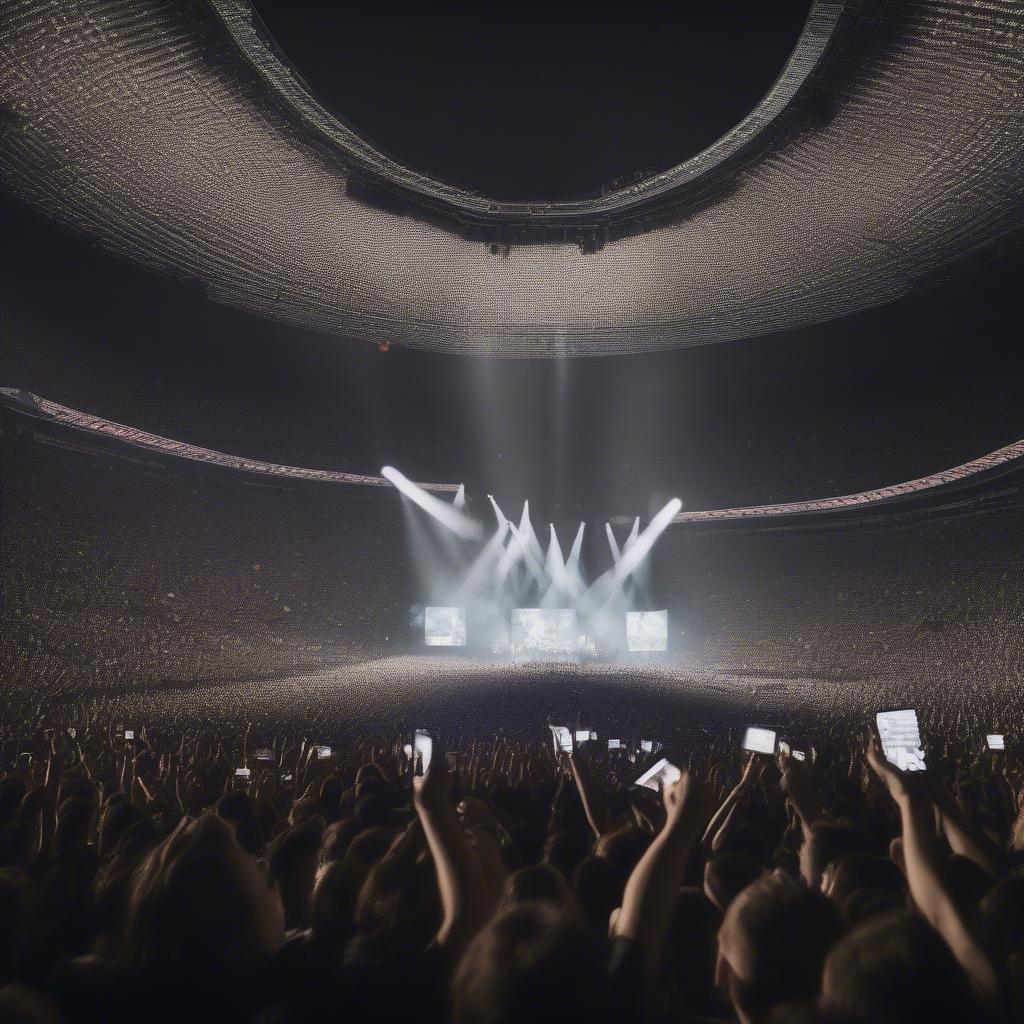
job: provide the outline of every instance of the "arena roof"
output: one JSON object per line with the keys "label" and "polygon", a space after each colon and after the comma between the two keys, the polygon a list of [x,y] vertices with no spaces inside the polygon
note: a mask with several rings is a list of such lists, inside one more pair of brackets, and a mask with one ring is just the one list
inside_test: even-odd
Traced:
{"label": "arena roof", "polygon": [[1021,241],[1024,224],[1024,8],[989,2],[816,2],[790,61],[773,89],[743,123],[706,151],[671,170],[601,196],[570,202],[504,203],[455,188],[390,159],[321,104],[266,35],[247,0],[26,0],[8,6],[0,26],[0,186],[100,247],[158,271],[202,284],[212,298],[287,322],[375,342],[392,342],[441,351],[521,357],[610,354],[724,341],[827,320],[898,298]]}

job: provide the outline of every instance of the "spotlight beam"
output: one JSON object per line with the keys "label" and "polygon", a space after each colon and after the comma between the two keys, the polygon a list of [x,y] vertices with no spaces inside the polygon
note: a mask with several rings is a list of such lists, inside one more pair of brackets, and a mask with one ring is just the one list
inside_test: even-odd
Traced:
{"label": "spotlight beam", "polygon": [[618,563],[622,556],[622,552],[614,536],[610,523],[606,523],[606,533],[614,563]]}
{"label": "spotlight beam", "polygon": [[585,523],[581,522],[571,548],[569,558],[566,564],[574,568],[578,565],[580,559],[581,551],[585,528]]}
{"label": "spotlight beam", "polygon": [[381,475],[390,482],[406,497],[455,534],[466,540],[478,539],[482,532],[481,527],[459,510],[426,491],[411,481],[395,468],[390,466],[386,466],[381,469]]}
{"label": "spotlight beam", "polygon": [[656,540],[682,508],[682,501],[673,497],[655,516],[644,530],[628,548],[614,567],[615,579],[621,583],[640,565],[650,552]]}
{"label": "spotlight beam", "polygon": [[524,540],[518,528],[510,522],[509,525],[514,538],[523,556],[529,570],[537,584],[541,587],[546,587],[550,581],[542,564],[535,554],[528,542]]}
{"label": "spotlight beam", "polygon": [[487,496],[491,504],[500,527],[507,526],[508,520],[498,505],[493,495],[488,494]]}

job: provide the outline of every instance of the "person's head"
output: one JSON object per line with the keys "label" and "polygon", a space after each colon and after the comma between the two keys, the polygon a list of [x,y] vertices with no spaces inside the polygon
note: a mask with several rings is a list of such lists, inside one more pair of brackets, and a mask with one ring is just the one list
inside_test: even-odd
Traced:
{"label": "person's head", "polygon": [[959,1024],[980,1019],[969,985],[948,948],[936,932],[918,916],[905,912],[873,917],[854,928],[828,955],[823,974],[821,1001],[823,1007],[853,1024]]}
{"label": "person's head", "polygon": [[652,835],[635,825],[625,825],[601,836],[593,852],[610,864],[623,887],[632,871],[650,845]]}
{"label": "person's head", "polygon": [[360,830],[360,826],[353,816],[349,816],[337,821],[332,822],[324,831],[321,843],[321,860],[323,864],[339,860],[346,856],[350,844]]}
{"label": "person's head", "polygon": [[745,855],[737,853],[724,853],[709,860],[705,866],[704,875],[704,892],[721,913],[725,913],[734,898],[744,889],[763,875],[764,871],[760,864]]}
{"label": "person's head", "polygon": [[548,836],[544,844],[543,853],[543,862],[561,872],[563,879],[571,878],[576,867],[590,852],[591,837],[579,829],[563,829]]}
{"label": "person's head", "polygon": [[318,865],[322,831],[318,818],[294,826],[275,840],[269,852],[270,876],[278,885],[285,912],[286,927],[290,929],[305,927],[309,922],[309,909]]}
{"label": "person's head", "polygon": [[613,867],[603,858],[591,855],[578,864],[573,876],[573,890],[578,907],[585,921],[596,933],[604,934],[608,931],[610,914],[619,904],[622,893],[621,883]]}
{"label": "person's head", "polygon": [[[436,933],[440,923],[440,903],[436,877],[432,861],[426,853],[422,827],[416,819],[395,837],[384,855],[372,865],[359,895],[356,912],[356,930],[374,946],[390,955],[402,955],[411,950],[422,951]],[[349,858],[358,841],[358,837],[350,849]]]}
{"label": "person's head", "polygon": [[319,802],[322,812],[338,812],[343,789],[341,781],[337,776],[330,776],[321,783],[319,794]]}
{"label": "person's head", "polygon": [[847,823],[822,818],[812,824],[810,839],[801,846],[801,860],[806,862],[811,876],[821,880],[822,889],[827,891],[831,883],[831,873],[839,862],[855,853],[869,852],[869,844],[866,836],[861,830]]}
{"label": "person's head", "polygon": [[474,938],[456,969],[452,985],[452,1016],[455,1024],[560,1024],[569,1019],[601,1024],[611,1019],[601,943],[574,917],[541,902],[513,907],[497,916]]}
{"label": "person's head", "polygon": [[811,891],[784,874],[766,875],[744,889],[731,903],[719,931],[716,982],[726,991],[740,1019],[747,1024],[760,1024],[774,1005],[790,1000],[813,999],[818,991],[824,957],[841,933],[841,922],[835,906],[821,892]]}
{"label": "person's head", "polygon": [[144,815],[133,805],[124,799],[112,799],[107,802],[100,819],[99,838],[99,851],[103,857],[113,852],[122,836],[134,825],[142,819]]}
{"label": "person's head", "polygon": [[392,806],[390,800],[380,795],[371,793],[357,798],[354,808],[354,815],[361,828],[387,827],[392,822]]}
{"label": "person's head", "polygon": [[850,896],[856,891],[867,891],[888,894],[901,897],[905,890],[905,880],[901,871],[891,859],[865,853],[856,853],[848,856],[836,863],[830,873],[829,886],[826,893],[840,909],[844,908]]}
{"label": "person's head", "polygon": [[711,1013],[716,1009],[715,973],[717,946],[717,933],[722,921],[722,914],[702,890],[696,887],[684,887],[677,895],[672,921],[666,943],[662,961],[663,989],[672,1019],[679,1019],[689,1013]]}
{"label": "person's head", "polygon": [[0,779],[0,826],[8,824],[14,820],[26,792],[26,782],[20,777],[12,774]]}
{"label": "person's head", "polygon": [[1005,986],[1015,1007],[1020,1012],[1024,1011],[1024,876],[1012,875],[1003,879],[990,890],[982,900],[979,915],[981,936],[994,963],[1003,975]]}
{"label": "person's head", "polygon": [[310,925],[315,940],[327,947],[340,950],[351,935],[359,893],[366,876],[366,867],[351,859],[342,859],[329,863],[319,874],[312,896],[310,912]]}
{"label": "person's head", "polygon": [[347,847],[346,855],[360,863],[366,868],[370,869],[383,858],[390,848],[395,838],[395,832],[392,828],[377,827],[361,830],[352,838]]}
{"label": "person's head", "polygon": [[560,871],[546,864],[526,866],[506,878],[503,896],[503,906],[507,907],[530,902],[544,902],[556,907],[567,907],[571,902],[572,896],[565,879]]}
{"label": "person's head", "polygon": [[265,848],[263,834],[258,822],[254,805],[248,794],[240,790],[231,790],[218,801],[216,809],[219,816],[233,825],[237,839],[242,847],[253,856],[262,856]]}
{"label": "person's head", "polygon": [[230,825],[214,814],[205,814],[197,819],[184,819],[172,833],[143,857],[135,872],[130,893],[121,954],[125,966],[142,969],[160,966],[186,965],[214,972],[218,966],[251,962],[276,949],[283,936],[284,916],[280,898],[264,867],[241,848]]}
{"label": "person's head", "polygon": [[72,858],[86,849],[91,831],[96,805],[93,799],[80,796],[71,796],[62,802],[58,810],[54,842],[54,848],[58,858]]}

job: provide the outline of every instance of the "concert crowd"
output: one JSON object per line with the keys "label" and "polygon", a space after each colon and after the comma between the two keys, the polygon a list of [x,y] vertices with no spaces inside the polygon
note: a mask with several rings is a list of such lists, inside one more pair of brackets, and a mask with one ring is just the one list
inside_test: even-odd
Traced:
{"label": "concert crowd", "polygon": [[[10,723],[0,737],[5,772],[0,783],[0,1022],[157,1021],[281,1022],[329,1020],[504,1024],[575,1020],[603,1024],[734,1021],[756,1024],[932,1024],[1021,1020],[1024,1002],[1024,773],[1009,750],[927,736],[927,771],[907,774],[889,764],[869,729],[839,728],[797,760],[784,745],[774,754],[750,754],[711,736],[684,749],[580,739],[572,753],[558,750],[543,722],[535,740],[435,736],[425,774],[407,736],[360,733],[331,748],[311,737],[252,729],[135,730],[96,719],[41,728],[31,737]],[[681,778],[653,790],[634,783],[661,756],[680,766]]]}

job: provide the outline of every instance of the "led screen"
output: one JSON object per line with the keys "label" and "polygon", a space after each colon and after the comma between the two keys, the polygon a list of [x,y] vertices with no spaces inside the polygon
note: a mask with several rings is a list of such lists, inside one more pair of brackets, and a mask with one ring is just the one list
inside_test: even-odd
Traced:
{"label": "led screen", "polygon": [[572,609],[553,609],[524,608],[513,610],[511,617],[511,651],[514,656],[531,655],[563,655],[577,653],[579,646],[579,639],[576,610]]}
{"label": "led screen", "polygon": [[632,611],[626,613],[626,633],[628,650],[632,652],[655,651],[666,651],[668,634],[667,610],[659,611]]}
{"label": "led screen", "polygon": [[449,607],[429,606],[424,609],[424,638],[427,646],[461,647],[466,645],[466,616],[465,609],[460,607]]}

